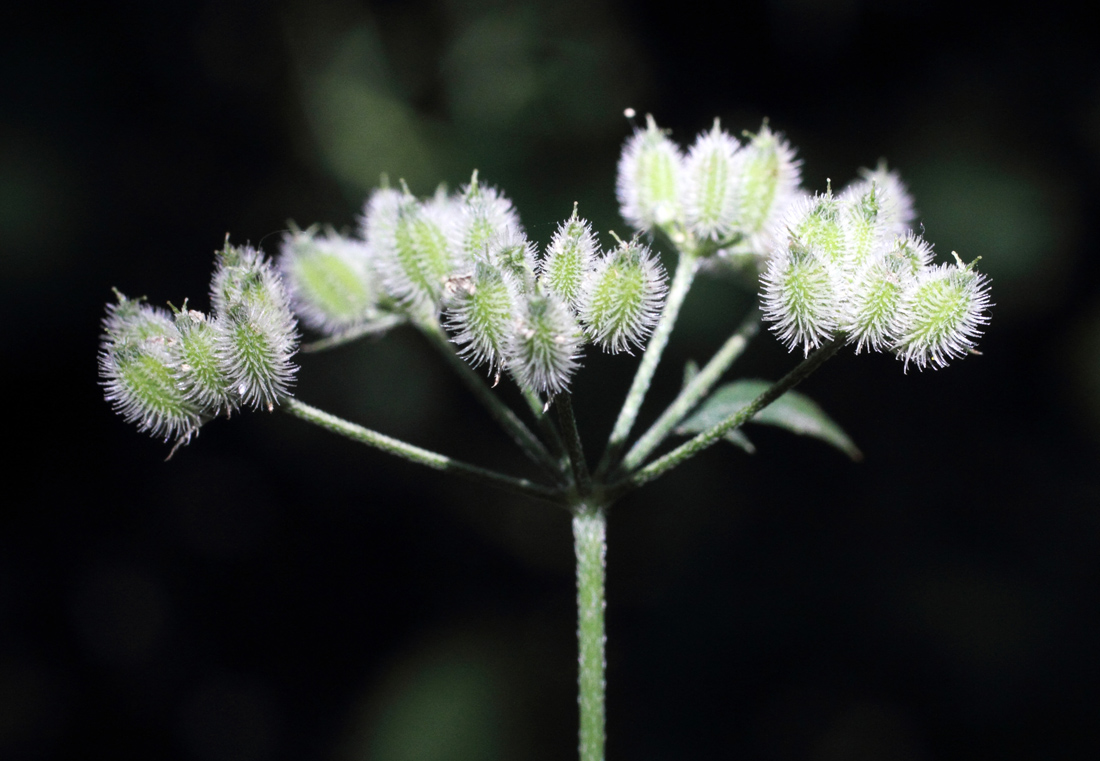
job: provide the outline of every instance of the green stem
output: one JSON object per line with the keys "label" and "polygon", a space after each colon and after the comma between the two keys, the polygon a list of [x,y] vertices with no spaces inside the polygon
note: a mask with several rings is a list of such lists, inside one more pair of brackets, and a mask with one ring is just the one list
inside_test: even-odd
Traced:
{"label": "green stem", "polygon": [[364,336],[383,333],[405,322],[406,318],[402,315],[392,314],[386,314],[371,322],[347,330],[338,334],[301,345],[302,352],[307,353],[319,352],[340,346],[354,341]]}
{"label": "green stem", "polygon": [[611,471],[629,436],[676,321],[681,307],[693,281],[697,268],[698,261],[695,255],[681,251],[676,269],[662,313],[646,348],[625,401],[614,426],[606,448],[596,471],[597,480]]}
{"label": "green stem", "polygon": [[544,439],[549,443],[551,452],[559,457],[559,463],[564,464],[564,458],[566,454],[565,446],[558,432],[550,418],[546,414],[546,406],[535,391],[521,388],[522,393],[543,435]]}
{"label": "green stem", "polygon": [[605,693],[606,689],[605,668],[605,606],[606,520],[605,512],[597,505],[580,504],[574,512],[573,525],[576,558],[579,656],[578,695],[580,720],[579,735],[580,761],[603,761],[605,742]]}
{"label": "green stem", "polygon": [[549,453],[543,444],[512,410],[501,401],[480,375],[457,354],[438,325],[418,323],[418,327],[458,374],[461,380],[496,421],[531,460],[541,467],[556,480],[561,481],[563,476],[562,464]]}
{"label": "green stem", "polygon": [[621,470],[628,473],[638,467],[664,440],[683,419],[710,391],[720,378],[745,349],[749,341],[759,330],[760,312],[754,307],[749,315],[700,372],[688,382],[674,401],[633,446],[622,460]]}
{"label": "green stem", "polygon": [[591,481],[571,402],[571,394],[566,392],[557,395],[554,400],[557,407],[560,425],[565,436],[565,441],[575,484],[580,495],[588,495],[591,490]]}
{"label": "green stem", "polygon": [[453,459],[441,454],[415,446],[366,428],[323,411],[291,397],[283,401],[282,407],[292,415],[350,439],[363,443],[415,463],[437,470],[457,474],[468,479],[536,499],[561,505],[561,495],[559,491],[524,479],[510,476]]}
{"label": "green stem", "polygon": [[630,490],[651,481],[712,445],[726,433],[740,427],[762,409],[810,375],[843,346],[846,340],[845,336],[839,335],[812,353],[784,377],[772,385],[749,404],[719,423],[629,476],[614,484],[608,489],[605,499],[609,502]]}

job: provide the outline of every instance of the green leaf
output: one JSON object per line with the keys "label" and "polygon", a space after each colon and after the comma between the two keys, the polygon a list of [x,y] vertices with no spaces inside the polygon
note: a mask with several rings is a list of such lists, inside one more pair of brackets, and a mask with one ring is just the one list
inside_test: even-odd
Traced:
{"label": "green leaf", "polygon": [[741,430],[736,429],[729,431],[722,436],[724,440],[740,448],[748,454],[755,454],[756,450],[755,446]]}
{"label": "green leaf", "polygon": [[[780,427],[800,435],[810,436],[821,440],[837,448],[854,460],[861,460],[863,455],[847,435],[815,402],[800,393],[789,391],[754,416],[752,422]],[[700,405],[696,412],[677,429],[678,434],[687,435],[699,433],[714,426],[746,406],[771,386],[771,382],[760,380],[741,380],[720,387]],[[732,441],[740,446],[744,447],[739,441]]]}

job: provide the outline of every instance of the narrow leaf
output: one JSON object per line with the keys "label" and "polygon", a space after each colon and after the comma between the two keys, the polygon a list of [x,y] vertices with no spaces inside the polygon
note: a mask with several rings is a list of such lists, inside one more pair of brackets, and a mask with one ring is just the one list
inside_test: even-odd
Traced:
{"label": "narrow leaf", "polygon": [[736,429],[729,431],[722,436],[724,440],[738,447],[750,455],[755,454],[756,450],[755,446],[741,430]]}
{"label": "narrow leaf", "polygon": [[[814,402],[804,395],[790,390],[754,416],[752,422],[776,426],[800,435],[810,436],[821,440],[837,448],[854,460],[861,460],[863,455],[843,430]],[[676,432],[680,434],[694,434],[707,430],[746,406],[771,386],[771,382],[760,380],[742,380],[719,387]]]}

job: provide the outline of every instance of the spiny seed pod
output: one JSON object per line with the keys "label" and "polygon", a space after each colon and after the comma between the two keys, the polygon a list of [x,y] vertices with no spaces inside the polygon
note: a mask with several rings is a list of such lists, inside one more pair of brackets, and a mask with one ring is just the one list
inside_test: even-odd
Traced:
{"label": "spiny seed pod", "polygon": [[665,269],[645,246],[635,240],[624,242],[599,260],[587,283],[580,317],[590,338],[606,351],[613,353],[629,349],[631,345],[641,348],[658,320],[667,288]]}
{"label": "spiny seed pod", "polygon": [[491,371],[500,369],[505,363],[504,355],[510,345],[518,316],[519,290],[511,276],[484,262],[476,262],[470,275],[454,278],[448,283],[449,301],[446,312],[448,328],[455,333],[453,341],[461,347],[460,354],[476,367],[487,362]]}
{"label": "spiny seed pod", "polygon": [[771,260],[762,278],[762,310],[765,319],[772,323],[771,329],[791,351],[800,346],[805,354],[830,339],[837,327],[841,301],[836,291],[835,267],[826,256],[796,241],[788,249],[779,251]]}
{"label": "spiny seed pod", "polygon": [[652,116],[647,114],[645,130],[637,129],[625,145],[618,164],[617,193],[623,218],[638,231],[648,231],[671,223],[681,217],[681,193],[684,158],[679,147],[658,128]]}
{"label": "spiny seed pod", "polygon": [[369,321],[377,312],[378,289],[375,275],[369,263],[369,250],[364,242],[345,238],[334,233],[317,236],[313,230],[297,231],[286,234],[282,242],[279,266],[287,286],[294,311],[308,327],[327,334],[335,334]]}
{"label": "spiny seed pod", "polygon": [[529,293],[533,291],[535,282],[535,272],[537,265],[535,249],[520,229],[509,228],[489,242],[484,253],[475,260],[483,261],[505,273],[516,285],[521,293]]}
{"label": "spiny seed pod", "polygon": [[262,405],[270,409],[288,394],[297,368],[290,360],[296,350],[297,338],[289,312],[284,314],[257,306],[242,304],[230,309],[220,326],[219,343],[219,362],[241,403],[256,408]]}
{"label": "spiny seed pod", "polygon": [[475,170],[470,182],[460,193],[455,205],[455,222],[451,230],[451,243],[461,261],[469,262],[479,258],[484,259],[490,246],[495,241],[523,237],[523,227],[511,201],[505,197],[494,187],[480,184]]}
{"label": "spiny seed pod", "polygon": [[722,239],[730,233],[739,215],[740,143],[722,129],[717,118],[711,131],[700,134],[691,148],[685,162],[683,202],[685,223],[698,238]]}
{"label": "spiny seed pod", "polygon": [[577,208],[575,204],[572,216],[558,227],[539,266],[539,283],[547,289],[561,297],[576,313],[580,311],[583,300],[585,282],[595,265],[599,252],[598,244],[589,223],[577,215]]}
{"label": "spiny seed pod", "polygon": [[813,251],[815,255],[845,270],[847,251],[844,231],[841,225],[841,205],[828,189],[825,194],[819,194],[796,202],[789,211],[784,226],[788,232],[790,247],[798,246]]}
{"label": "spiny seed pod", "polygon": [[766,123],[739,152],[738,215],[734,226],[745,236],[743,247],[760,256],[770,252],[779,238],[786,232],[777,226],[799,195],[801,162],[795,158],[795,152],[781,135],[772,132]]}
{"label": "spiny seed pod", "polygon": [[913,199],[897,172],[888,170],[885,163],[880,163],[876,169],[863,168],[859,171],[861,178],[848,186],[842,195],[853,194],[863,196],[873,187],[876,189],[876,198],[879,208],[877,217],[889,236],[902,236],[907,233],[916,215]]}
{"label": "spiny seed pod", "polygon": [[899,319],[903,296],[916,282],[919,274],[931,262],[932,248],[918,236],[897,237],[885,251],[864,266],[852,284],[847,312],[843,328],[849,335],[849,340],[857,342],[856,351],[857,355],[865,346],[875,351],[881,351],[894,345],[900,330]]}
{"label": "spiny seed pod", "polygon": [[907,234],[914,215],[912,199],[896,173],[887,171],[883,164],[875,170],[861,169],[862,179],[851,184],[841,193],[838,201],[841,208],[841,224],[845,238],[846,258],[850,272],[856,272],[867,262],[874,259],[896,238]]}
{"label": "spiny seed pod", "polygon": [[915,284],[905,294],[900,312],[898,340],[893,348],[907,369],[910,361],[922,370],[928,365],[936,368],[945,366],[951,359],[961,357],[974,347],[989,319],[987,311],[991,307],[988,278],[974,270],[974,263],[965,266],[959,261],[953,265],[942,265],[922,270]]}
{"label": "spiny seed pod", "polygon": [[271,408],[287,394],[297,368],[290,360],[297,348],[296,322],[290,310],[288,296],[273,266],[261,253],[249,247],[237,248],[227,244],[220,256],[213,280],[214,302],[219,320],[215,324],[218,336],[217,351],[220,365],[239,401],[255,408],[261,405]]}
{"label": "spiny seed pod", "polygon": [[289,300],[278,272],[260,251],[248,245],[241,247],[231,245],[227,238],[222,250],[218,252],[215,269],[211,282],[211,301],[216,315],[222,316],[234,305],[247,304],[279,310],[284,308],[289,314]]}
{"label": "spiny seed pod", "polygon": [[175,325],[178,334],[177,339],[168,346],[172,371],[178,386],[189,400],[208,413],[214,415],[233,406],[233,392],[219,357],[219,337],[223,331],[220,318],[209,319],[201,312],[185,309],[175,314]]}
{"label": "spiny seed pod", "polygon": [[865,185],[860,183],[841,194],[838,200],[840,223],[844,249],[842,266],[852,275],[880,255],[893,236],[883,214],[885,192],[873,183]]}
{"label": "spiny seed pod", "polygon": [[508,368],[520,386],[531,391],[553,395],[566,390],[573,374],[579,366],[578,361],[583,343],[583,334],[568,306],[557,296],[551,293],[535,293],[524,299],[508,348]]}
{"label": "spiny seed pod", "polygon": [[434,317],[439,307],[444,282],[453,274],[455,255],[448,236],[449,227],[453,224],[453,213],[445,203],[433,202],[422,204],[405,189],[401,192],[389,188],[376,190],[368,201],[363,224],[364,236],[380,272],[386,291],[408,309],[422,318]]}
{"label": "spiny seed pod", "polygon": [[162,342],[174,336],[172,318],[163,310],[152,307],[145,303],[143,299],[130,299],[115,289],[117,304],[107,304],[107,313],[102,322],[104,330],[103,340],[105,349],[108,345],[117,346],[129,343],[139,343],[147,339],[156,339]]}
{"label": "spiny seed pod", "polygon": [[118,303],[107,307],[99,359],[101,382],[105,389],[105,398],[126,421],[137,424],[138,429],[168,440],[174,438],[182,442],[190,438],[203,423],[202,410],[180,388],[172,371],[168,345],[179,339],[175,326],[167,313],[117,293]]}

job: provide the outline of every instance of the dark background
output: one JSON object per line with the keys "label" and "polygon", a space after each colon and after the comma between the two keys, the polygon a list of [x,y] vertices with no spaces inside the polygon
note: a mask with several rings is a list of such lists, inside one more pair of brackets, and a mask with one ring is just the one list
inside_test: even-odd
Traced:
{"label": "dark background", "polygon": [[[383,170],[425,195],[442,179],[457,187],[474,167],[514,198],[531,237],[544,244],[576,200],[601,230],[624,229],[613,199],[615,159],[630,128],[621,111],[651,112],[685,144],[717,115],[730,130],[756,129],[765,116],[799,148],[808,189],[844,182],[885,155],[911,184],[929,240],[983,262],[996,304],[980,356],[908,376],[893,357],[843,352],[803,386],[859,443],[867,458],[855,464],[819,442],[755,428],[756,456],[720,445],[612,509],[609,559],[609,759],[843,759],[1096,758],[1100,750],[1100,663],[1097,658],[1100,504],[1100,294],[1096,285],[1100,72],[1093,30],[1051,2],[1027,12],[944,2],[791,0],[652,10],[622,2],[300,2],[118,2],[7,11],[0,54],[0,240],[6,449],[0,543],[0,758],[285,759],[560,759],[575,757],[574,619],[568,516],[414,467],[277,414],[246,413],[213,423],[176,456],[111,413],[96,382],[97,325],[111,290],[204,307],[213,253],[227,233],[273,250],[288,220],[353,228],[364,196]],[[419,445],[524,474],[526,466],[415,333],[400,330],[383,340],[302,357],[298,397]],[[749,298],[728,280],[705,278],[693,292],[650,400],[669,400],[687,359],[705,360],[741,318]],[[635,360],[590,353],[574,387],[583,435],[593,451],[606,436]],[[751,377],[778,377],[796,361],[764,334],[734,369]]]}

